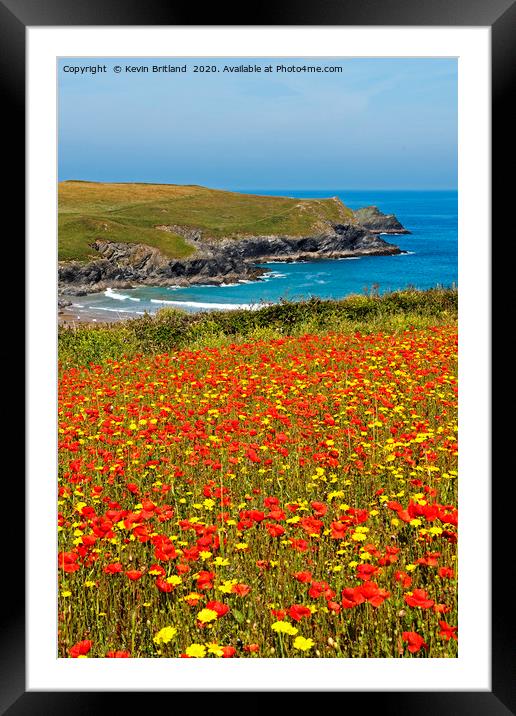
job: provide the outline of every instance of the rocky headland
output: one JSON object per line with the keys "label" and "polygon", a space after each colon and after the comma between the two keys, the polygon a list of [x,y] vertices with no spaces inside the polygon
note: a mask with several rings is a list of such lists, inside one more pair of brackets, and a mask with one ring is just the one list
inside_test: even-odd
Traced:
{"label": "rocky headland", "polygon": [[410,234],[410,231],[403,227],[395,215],[382,213],[376,206],[370,206],[354,211],[354,215],[357,222],[364,228],[375,234],[383,233],[384,234]]}
{"label": "rocky headland", "polygon": [[174,225],[155,225],[156,229],[182,236],[194,249],[190,256],[180,259],[170,259],[157,248],[141,243],[126,243],[98,238],[89,244],[94,258],[88,261],[61,261],[58,266],[58,286],[60,296],[81,295],[100,292],[109,288],[128,288],[140,285],[158,286],[233,283],[242,280],[258,280],[267,271],[258,265],[270,261],[299,261],[342,258],[367,255],[386,256],[402,253],[399,247],[384,240],[378,234],[410,234],[393,215],[382,214],[377,207],[367,207],[354,212],[353,219],[348,223],[327,222],[319,233],[309,236],[285,236],[279,235],[249,236],[213,240],[204,236],[202,231],[193,227]]}

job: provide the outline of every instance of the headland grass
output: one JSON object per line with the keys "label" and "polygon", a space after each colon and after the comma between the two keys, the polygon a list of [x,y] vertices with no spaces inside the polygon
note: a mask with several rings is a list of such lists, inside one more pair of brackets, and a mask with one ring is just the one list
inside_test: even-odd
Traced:
{"label": "headland grass", "polygon": [[60,182],[58,189],[59,217],[59,260],[88,260],[94,253],[89,244],[98,239],[130,243],[143,243],[157,248],[170,258],[183,258],[196,251],[183,237],[172,231],[158,230],[156,226],[177,226],[200,229],[204,238],[210,240],[256,235],[275,235],[296,236],[311,235],[323,231],[328,222],[350,222],[354,214],[337,199],[301,199],[285,197],[244,194],[195,186],[135,183],[102,183],[79,181]]}

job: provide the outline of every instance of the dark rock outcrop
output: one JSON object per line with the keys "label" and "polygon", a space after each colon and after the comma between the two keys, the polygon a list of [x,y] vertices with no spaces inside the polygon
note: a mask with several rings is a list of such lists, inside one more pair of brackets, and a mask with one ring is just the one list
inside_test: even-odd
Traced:
{"label": "dark rock outcrop", "polygon": [[408,234],[412,232],[404,228],[395,215],[382,213],[376,206],[368,206],[354,211],[354,216],[358,224],[367,229],[373,233],[398,234]]}
{"label": "dark rock outcrop", "polygon": [[302,260],[328,258],[338,258],[356,255],[387,255],[400,253],[399,248],[372,234],[361,227],[351,224],[334,224],[328,232],[319,236],[297,237],[266,236],[252,237],[244,237],[238,240],[226,239],[210,246],[210,250],[218,254],[222,253],[225,257],[236,260],[263,262],[271,260]]}

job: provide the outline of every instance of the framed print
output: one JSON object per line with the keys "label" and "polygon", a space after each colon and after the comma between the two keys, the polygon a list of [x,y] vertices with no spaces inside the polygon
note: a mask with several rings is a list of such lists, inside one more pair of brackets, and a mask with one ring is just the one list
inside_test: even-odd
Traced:
{"label": "framed print", "polygon": [[[4,1],[0,8],[10,138],[26,148],[27,449],[25,605],[20,586],[20,545],[7,547],[6,581],[15,580],[18,597],[4,618],[2,713],[90,712],[114,692],[195,691],[340,691],[396,713],[508,713],[515,708],[510,674],[513,661],[506,623],[507,595],[490,575],[505,574],[504,484],[491,478],[490,376],[491,216],[501,222],[507,185],[491,194],[491,126],[495,168],[507,160],[510,139],[505,103],[514,64],[514,5],[508,2],[477,8],[471,3],[428,7],[398,2],[330,7],[267,10],[252,23],[197,23],[157,2],[128,10],[111,3],[79,7]],[[13,482],[6,511],[19,535],[21,487]]]}

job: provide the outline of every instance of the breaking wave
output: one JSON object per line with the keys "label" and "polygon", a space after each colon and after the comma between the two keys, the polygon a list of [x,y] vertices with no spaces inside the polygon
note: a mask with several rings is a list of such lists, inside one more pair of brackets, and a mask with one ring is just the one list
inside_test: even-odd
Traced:
{"label": "breaking wave", "polygon": [[150,299],[151,303],[163,305],[171,305],[181,307],[218,310],[235,310],[240,309],[255,310],[266,304],[238,304],[214,303],[190,301],[176,301],[160,299]]}
{"label": "breaking wave", "polygon": [[134,297],[119,293],[110,288],[108,288],[104,291],[104,295],[109,298],[122,301],[127,300],[138,302],[140,301],[140,298]]}

